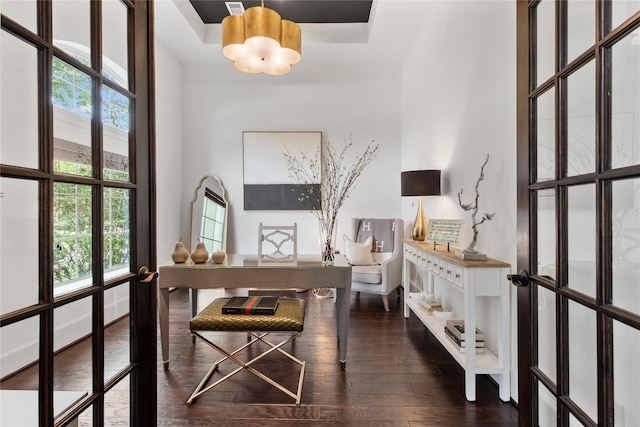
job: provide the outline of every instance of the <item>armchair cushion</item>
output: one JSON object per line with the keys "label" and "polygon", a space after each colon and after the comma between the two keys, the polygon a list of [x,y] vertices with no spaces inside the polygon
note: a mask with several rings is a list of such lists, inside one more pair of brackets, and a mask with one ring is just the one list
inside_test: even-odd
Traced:
{"label": "armchair cushion", "polygon": [[364,283],[369,284],[381,284],[382,280],[382,271],[380,265],[370,265],[366,266],[356,266],[352,267],[352,281]]}
{"label": "armchair cushion", "polygon": [[345,251],[345,255],[349,263],[354,266],[370,266],[375,264],[372,254],[372,245],[373,239],[371,235],[363,242],[355,242],[346,235],[344,235]]}

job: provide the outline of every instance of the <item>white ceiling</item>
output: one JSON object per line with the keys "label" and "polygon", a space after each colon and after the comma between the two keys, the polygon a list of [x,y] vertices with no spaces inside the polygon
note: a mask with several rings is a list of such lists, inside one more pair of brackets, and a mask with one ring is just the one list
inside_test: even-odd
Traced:
{"label": "white ceiling", "polygon": [[[297,75],[298,78],[326,73],[331,74],[331,69],[343,67],[360,69],[382,64],[387,65],[399,64],[425,21],[433,0],[374,0],[369,24],[300,24],[302,31],[302,60],[287,76]],[[212,68],[219,77],[232,76],[240,74],[221,53],[221,31],[220,24],[204,24],[188,0],[157,0],[155,4],[156,19],[155,23],[156,39],[183,65],[205,65]]]}

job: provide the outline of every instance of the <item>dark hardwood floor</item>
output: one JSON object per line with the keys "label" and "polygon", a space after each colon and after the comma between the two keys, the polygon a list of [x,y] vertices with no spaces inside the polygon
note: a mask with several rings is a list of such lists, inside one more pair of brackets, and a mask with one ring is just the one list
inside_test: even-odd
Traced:
{"label": "dark hardwood floor", "polygon": [[[390,297],[391,312],[384,312],[380,296],[352,293],[347,369],[340,370],[335,332],[334,305],[332,299],[319,299],[306,292],[297,294],[308,301],[303,335],[284,348],[307,363],[301,406],[296,408],[291,398],[247,372],[242,372],[198,398],[190,407],[184,403],[218,354],[200,341],[194,345],[186,332],[188,327],[188,292],[182,288],[171,293],[170,340],[170,370],[163,371],[158,344],[158,426],[439,426],[517,426],[517,410],[512,404],[499,401],[497,386],[484,376],[478,377],[477,402],[467,402],[464,396],[464,372],[414,315],[404,320],[401,300]],[[298,367],[282,355],[273,353],[255,365],[288,387],[294,388]],[[113,391],[114,398],[107,405],[105,425],[126,425],[127,406],[118,402],[126,401],[126,384]],[[29,388],[37,384],[37,366],[2,381],[1,388]],[[77,356],[71,356],[74,363],[73,375],[61,369],[60,375],[70,375],[55,381],[72,389],[75,381],[90,382],[90,371],[81,372]],[[217,341],[231,347],[246,342],[246,335],[239,333],[218,335]],[[206,290],[199,293],[202,306],[215,297],[223,295],[222,290]],[[58,355],[62,366],[65,353],[78,352],[85,343],[80,343]],[[238,366],[231,362],[221,365],[222,374]],[[80,425],[90,425],[84,422],[87,417],[80,416]],[[123,328],[121,322],[109,328]],[[217,372],[213,378],[219,378],[221,374]]]}

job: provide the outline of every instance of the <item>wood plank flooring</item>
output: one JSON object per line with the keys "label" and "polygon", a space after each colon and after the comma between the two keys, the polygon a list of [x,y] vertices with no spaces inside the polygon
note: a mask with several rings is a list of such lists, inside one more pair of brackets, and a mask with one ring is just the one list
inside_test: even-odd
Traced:
{"label": "wood plank flooring", "polygon": [[[464,396],[464,372],[414,315],[404,320],[401,301],[392,296],[390,300],[391,312],[384,312],[381,296],[352,293],[347,365],[345,371],[339,368],[333,300],[319,299],[306,292],[297,294],[308,301],[303,335],[285,347],[297,357],[308,362],[300,408],[292,405],[292,399],[249,373],[243,372],[198,398],[190,407],[183,403],[212,364],[216,352],[200,342],[193,345],[186,333],[188,314],[188,295],[183,289],[171,293],[170,347],[171,358],[169,371],[158,373],[158,424],[164,426],[284,426],[517,426],[517,410],[512,404],[499,401],[497,386],[484,376],[478,377],[477,402],[467,402]],[[258,367],[293,389],[298,367],[283,356],[271,354]],[[219,339],[234,348],[247,341],[241,333],[232,338],[218,335]],[[200,306],[221,295],[220,291],[201,291]],[[236,367],[232,362],[227,362],[224,373]]]}
{"label": "wood plank flooring", "polygon": [[[352,293],[347,365],[345,370],[340,370],[335,332],[334,305],[332,299],[319,299],[307,292],[297,294],[308,301],[303,335],[284,348],[307,363],[301,406],[296,408],[291,398],[247,372],[242,372],[201,396],[189,407],[185,401],[219,354],[201,342],[193,344],[186,332],[188,327],[188,292],[182,288],[171,293],[170,338],[170,370],[163,371],[158,344],[158,426],[405,426],[409,427],[448,426],[517,426],[517,410],[512,404],[499,401],[497,386],[484,376],[478,376],[477,402],[467,402],[464,396],[464,372],[414,315],[404,320],[401,300],[390,297],[390,312],[384,312],[381,296]],[[281,355],[272,353],[255,366],[286,386],[294,389],[298,370],[295,364]],[[2,388],[24,388],[37,383],[37,368],[34,373],[28,370],[2,381]],[[217,334],[216,341],[233,348],[246,342],[246,336],[239,334]],[[200,309],[215,297],[225,295],[222,290],[200,291]],[[112,401],[106,413],[126,415],[127,409]],[[238,366],[228,361],[220,367],[223,374]],[[73,378],[57,378],[56,382],[73,387]],[[110,417],[105,425],[121,425],[117,417]],[[75,378],[90,378],[90,374],[79,374],[76,362]],[[232,294],[242,294],[243,290],[235,290]],[[218,371],[213,378],[221,378]]]}

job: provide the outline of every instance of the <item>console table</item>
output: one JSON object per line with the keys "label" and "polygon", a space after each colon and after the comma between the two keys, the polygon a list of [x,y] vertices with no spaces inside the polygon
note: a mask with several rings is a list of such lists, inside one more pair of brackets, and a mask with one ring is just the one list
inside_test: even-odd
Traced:
{"label": "console table", "polygon": [[[411,241],[404,241],[403,283],[405,296],[404,315],[407,319],[412,311],[462,367],[465,371],[465,395],[467,400],[476,401],[476,374],[491,374],[496,377],[498,382],[500,399],[506,402],[510,400],[510,330],[509,326],[510,312],[508,275],[510,264],[491,259],[480,261],[463,260],[445,249],[435,250],[432,244],[418,243]],[[499,299],[500,310],[499,323],[491,327],[498,332],[498,349],[485,348],[485,354],[476,354],[474,350],[462,353],[446,336],[442,325],[415,300],[410,299],[410,265],[425,273],[426,277],[419,286],[421,292],[434,293],[435,277],[441,277],[446,285],[460,292],[464,300],[464,313],[465,331],[476,331],[476,297],[491,297]],[[466,334],[466,348],[475,348],[476,341],[475,334]]]}
{"label": "console table", "polygon": [[259,263],[256,255],[227,254],[224,264],[173,264],[159,267],[158,294],[162,358],[165,370],[168,369],[169,361],[168,329],[169,323],[169,288],[188,288],[193,289],[191,303],[191,317],[195,316],[197,308],[197,289],[214,288],[290,288],[308,289],[327,287],[336,288],[336,319],[339,350],[339,358],[342,368],[346,366],[349,319],[349,310],[351,287],[351,266],[323,266],[318,256],[298,255],[298,260],[296,264],[274,262],[267,266]]}

